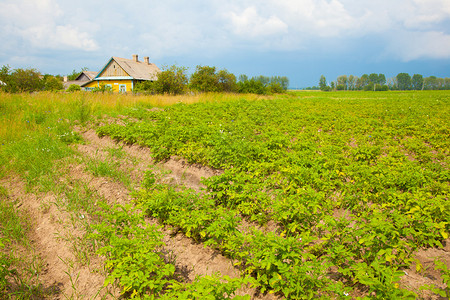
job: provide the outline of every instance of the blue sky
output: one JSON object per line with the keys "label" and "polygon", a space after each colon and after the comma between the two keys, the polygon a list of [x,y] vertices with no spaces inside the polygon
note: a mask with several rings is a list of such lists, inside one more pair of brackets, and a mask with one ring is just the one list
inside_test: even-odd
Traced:
{"label": "blue sky", "polygon": [[65,75],[86,66],[90,70],[97,71],[113,56],[131,58],[132,54],[138,54],[141,59],[145,56],[159,66],[176,64],[187,67],[191,73],[197,65],[206,65],[224,68],[235,74],[278,76],[289,76],[291,87],[317,86],[321,73],[329,80],[335,80],[338,75],[361,75],[365,73],[384,73],[388,78],[403,72],[427,76],[450,77],[450,0],[440,0],[226,0],[192,1],[168,0],[164,1],[142,0],[90,0],[0,0],[0,66],[8,64],[13,68],[35,68],[44,73]]}

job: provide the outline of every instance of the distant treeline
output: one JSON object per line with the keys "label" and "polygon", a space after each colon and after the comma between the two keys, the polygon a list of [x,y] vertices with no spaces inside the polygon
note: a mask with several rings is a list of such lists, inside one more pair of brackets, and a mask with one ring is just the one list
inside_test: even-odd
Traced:
{"label": "distant treeline", "polygon": [[323,91],[340,90],[355,90],[376,91],[399,90],[450,90],[450,78],[439,78],[432,76],[424,78],[421,74],[415,74],[411,77],[408,73],[400,73],[395,77],[387,79],[384,74],[379,74],[373,73],[369,75],[364,73],[361,77],[350,75],[344,75],[338,76],[336,80],[328,83],[324,75],[321,76],[319,82],[319,87],[306,88],[310,90],[319,89]]}
{"label": "distant treeline", "polygon": [[246,75],[240,75],[238,80],[235,75],[225,70],[217,70],[216,67],[206,66],[197,66],[195,72],[188,76],[186,67],[170,66],[172,67],[164,67],[157,80],[152,82],[148,81],[142,82],[137,84],[134,91],[138,93],[165,94],[183,94],[189,92],[220,92],[264,94],[283,93],[289,87],[289,79],[284,76],[274,76],[270,77],[264,76],[259,76],[250,78]]}

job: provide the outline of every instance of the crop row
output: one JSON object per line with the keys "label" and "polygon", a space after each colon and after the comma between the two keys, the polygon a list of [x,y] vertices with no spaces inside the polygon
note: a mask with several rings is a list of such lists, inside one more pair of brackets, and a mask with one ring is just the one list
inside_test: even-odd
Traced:
{"label": "crop row", "polygon": [[[179,228],[189,236],[217,248],[238,262],[245,272],[253,276],[262,290],[280,292],[291,298],[308,298],[312,295],[338,297],[360,291],[373,292],[379,297],[415,295],[395,284],[413,260],[414,251],[421,247],[442,246],[442,241],[448,238],[450,216],[448,154],[449,148],[448,99],[439,97],[414,99],[414,94],[395,94],[390,99],[285,99],[254,101],[240,101],[171,106],[162,111],[133,110],[129,112],[134,119],[125,125],[112,124],[98,128],[99,135],[108,135],[116,139],[149,147],[157,160],[176,155],[193,162],[224,170],[223,174],[203,181],[207,193],[177,192],[169,187],[152,186],[140,199],[148,213],[166,223]],[[270,221],[277,223],[277,232],[263,233],[256,224],[263,226]],[[242,229],[242,218],[255,225],[246,231]]]}
{"label": "crop row", "polygon": [[143,214],[130,204],[123,206],[117,205],[113,207],[103,204],[99,214],[101,221],[93,226],[93,232],[89,237],[98,247],[97,253],[106,258],[105,267],[109,274],[104,284],[118,284],[122,289],[121,294],[127,298],[138,299],[172,299],[176,298],[189,299],[248,299],[248,296],[234,296],[236,290],[252,282],[247,278],[230,278],[219,274],[197,277],[194,281],[189,283],[185,282],[180,274],[176,271],[175,262],[164,250],[163,235],[156,225],[149,225],[145,220]]}

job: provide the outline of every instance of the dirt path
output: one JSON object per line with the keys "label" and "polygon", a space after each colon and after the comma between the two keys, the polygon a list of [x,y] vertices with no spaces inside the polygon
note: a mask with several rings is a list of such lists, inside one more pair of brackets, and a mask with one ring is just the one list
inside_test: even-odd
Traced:
{"label": "dirt path", "polygon": [[58,196],[51,193],[27,193],[24,182],[17,178],[8,178],[0,181],[0,185],[7,189],[9,198],[17,203],[20,210],[29,216],[32,226],[29,238],[32,242],[33,250],[37,253],[44,264],[39,276],[41,282],[45,289],[54,289],[49,299],[114,299],[114,291],[103,288],[105,277],[102,273],[102,260],[97,257],[92,257],[88,265],[80,263],[73,250],[73,245],[68,238],[83,237],[83,229],[78,222],[73,221],[73,216],[68,212],[63,210],[58,202]]}

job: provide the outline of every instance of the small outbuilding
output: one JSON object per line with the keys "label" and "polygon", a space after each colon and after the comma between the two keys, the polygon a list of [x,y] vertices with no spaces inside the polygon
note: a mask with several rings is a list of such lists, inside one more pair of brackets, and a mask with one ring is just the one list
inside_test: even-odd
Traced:
{"label": "small outbuilding", "polygon": [[82,71],[77,77],[75,80],[68,81],[67,78],[67,76],[64,77],[64,83],[63,81],[64,87],[66,90],[70,85],[74,84],[80,86],[92,80],[97,76],[98,72],[90,71]]}

